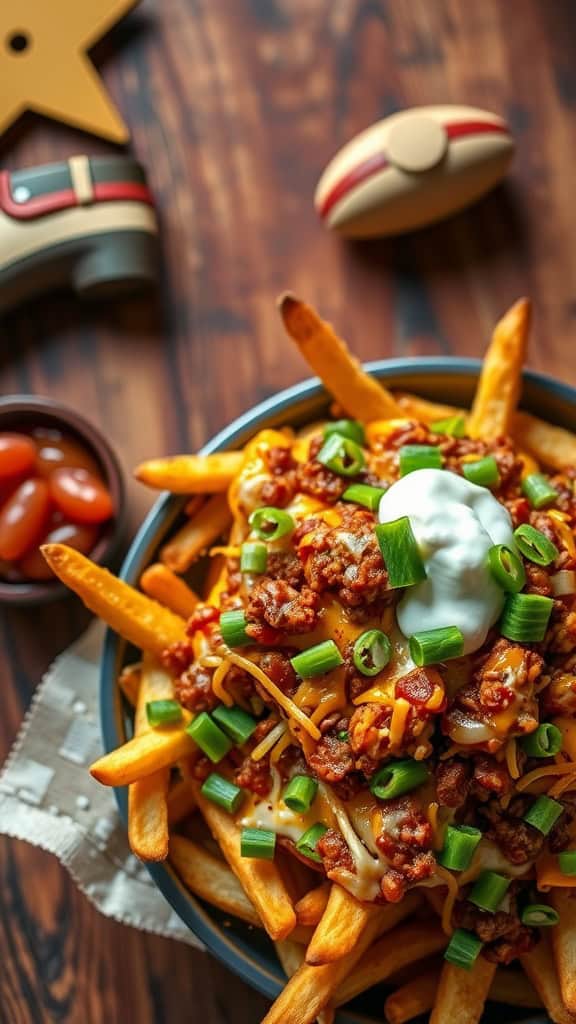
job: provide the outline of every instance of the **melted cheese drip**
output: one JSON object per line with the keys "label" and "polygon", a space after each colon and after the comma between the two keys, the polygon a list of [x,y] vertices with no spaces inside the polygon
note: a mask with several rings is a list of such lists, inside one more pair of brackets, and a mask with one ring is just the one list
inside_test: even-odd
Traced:
{"label": "melted cheese drip", "polygon": [[249,802],[243,806],[237,824],[247,828],[258,828],[272,831],[296,843],[303,833],[318,821],[322,821],[329,827],[338,827],[329,802],[325,800],[321,786],[309,812],[305,814],[298,814],[286,806],[281,800],[281,779],[277,771],[272,770],[273,784],[269,796],[263,800],[254,795],[250,795]]}

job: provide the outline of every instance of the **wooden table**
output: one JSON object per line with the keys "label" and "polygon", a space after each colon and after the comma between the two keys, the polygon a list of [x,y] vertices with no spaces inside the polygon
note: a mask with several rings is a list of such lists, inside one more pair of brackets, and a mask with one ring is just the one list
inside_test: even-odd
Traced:
{"label": "wooden table", "polygon": [[[576,143],[576,7],[572,0],[387,0],[146,0],[95,54],[108,86],[132,129],[134,150],[147,166],[163,219],[164,273],[159,297],[102,306],[81,306],[68,294],[35,302],[6,318],[1,330],[0,380],[2,391],[49,394],[83,410],[112,437],[126,469],[148,456],[194,448],[255,401],[305,376],[307,370],[281,335],[273,299],[287,287],[308,298],[333,320],[362,358],[427,353],[481,354],[495,318],[521,293],[532,295],[536,312],[530,364],[576,383],[573,341],[576,316],[576,205],[574,198]],[[266,1002],[216,963],[176,943],[145,936],[102,918],[51,856],[16,842],[0,839],[0,1021],[10,1024],[65,1021],[71,1024],[186,1022],[252,1024],[263,1014]],[[519,142],[509,182],[475,207],[447,223],[406,239],[343,245],[318,225],[310,203],[315,183],[329,156],[359,129],[404,106],[445,102],[470,103],[506,115]],[[33,611],[8,611],[2,617],[0,757],[7,753],[43,669],[81,630],[88,617],[72,600],[62,606]],[[9,168],[110,148],[59,126],[30,117],[4,139],[2,152]],[[152,499],[133,483],[128,487],[132,528]]]}

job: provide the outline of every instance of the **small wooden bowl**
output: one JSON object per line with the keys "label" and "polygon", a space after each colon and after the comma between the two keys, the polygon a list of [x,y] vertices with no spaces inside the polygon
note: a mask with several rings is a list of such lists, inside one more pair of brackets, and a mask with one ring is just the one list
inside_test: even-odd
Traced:
{"label": "small wooden bowl", "polygon": [[[116,512],[113,518],[105,525],[104,530],[90,554],[92,560],[101,564],[107,563],[112,557],[122,536],[124,516],[125,493],[123,475],[118,458],[101,432],[75,411],[50,398],[30,395],[9,395],[0,398],[0,431],[8,431],[38,427],[44,427],[61,430],[82,444],[98,463],[104,480],[111,494]],[[36,581],[14,582],[0,580],[0,604],[25,605],[38,605],[60,599],[70,593],[57,579],[53,581]]]}

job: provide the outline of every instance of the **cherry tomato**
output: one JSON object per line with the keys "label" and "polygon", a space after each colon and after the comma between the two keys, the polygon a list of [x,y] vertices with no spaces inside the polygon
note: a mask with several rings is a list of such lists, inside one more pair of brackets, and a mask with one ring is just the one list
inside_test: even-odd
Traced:
{"label": "cherry tomato", "polygon": [[36,451],[33,441],[27,436],[16,433],[0,433],[0,480],[3,481],[16,476],[29,473],[33,468],[36,456]]}
{"label": "cherry tomato", "polygon": [[[100,532],[98,526],[69,524],[59,525],[49,531],[43,539],[41,543],[63,543],[85,554],[89,553],[94,547]],[[48,580],[53,578],[53,574],[40,551],[38,546],[34,546],[17,565],[24,578],[31,580]]]}
{"label": "cherry tomato", "polygon": [[39,476],[48,477],[54,470],[66,467],[75,468],[82,468],[95,475],[100,477],[100,469],[98,463],[88,451],[78,442],[72,438],[64,435],[57,429],[37,428],[31,433],[37,447],[36,460],[36,471]]}
{"label": "cherry tomato", "polygon": [[0,558],[9,561],[19,560],[38,540],[47,524],[50,508],[50,497],[47,483],[39,479],[30,479],[22,483],[0,511]]}
{"label": "cherry tomato", "polygon": [[112,498],[102,481],[84,469],[74,469],[62,468],[54,471],[51,475],[49,481],[50,493],[55,505],[68,520],[79,523],[101,523],[111,518],[114,512]]}

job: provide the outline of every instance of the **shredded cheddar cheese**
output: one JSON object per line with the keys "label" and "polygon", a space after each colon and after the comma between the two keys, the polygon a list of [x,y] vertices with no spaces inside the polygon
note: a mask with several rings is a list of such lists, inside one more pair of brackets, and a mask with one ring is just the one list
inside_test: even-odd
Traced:
{"label": "shredded cheddar cheese", "polygon": [[562,795],[563,793],[576,785],[576,765],[574,775],[570,775],[567,777],[561,778],[552,785],[547,792],[549,797],[557,797]]}
{"label": "shredded cheddar cheese", "polygon": [[259,761],[264,757],[287,732],[287,726],[285,722],[281,721],[270,731],[252,751],[250,756],[253,761]]}
{"label": "shredded cheddar cheese", "polygon": [[240,555],[240,548],[233,545],[222,545],[213,547],[209,551],[209,556],[212,557],[219,555],[232,558],[238,558]]}
{"label": "shredded cheddar cheese", "polygon": [[445,898],[441,916],[441,921],[443,930],[448,936],[452,935],[453,929],[451,922],[453,909],[455,903],[458,897],[459,888],[457,880],[448,870],[437,864],[435,869],[437,876],[439,876],[447,886],[447,893]]}
{"label": "shredded cheddar cheese", "polygon": [[291,745],[293,740],[292,735],[288,729],[277,742],[271,752],[270,760],[272,765],[276,765],[284,751]]}
{"label": "shredded cheddar cheese", "polygon": [[533,783],[544,777],[558,775],[558,776],[571,775],[576,775],[576,763],[572,762],[566,762],[559,764],[549,765],[537,768],[522,777],[516,786],[517,791],[522,791],[526,789]]}
{"label": "shredded cheddar cheese", "polygon": [[547,512],[554,524],[555,530],[564,547],[572,557],[576,557],[576,542],[572,531],[567,521],[569,517],[564,513],[559,510],[552,509]]}
{"label": "shredded cheddar cheese", "polygon": [[266,674],[262,669],[249,659],[231,651],[227,656],[230,662],[254,677],[273,698],[286,714],[301,726],[313,740],[319,740],[321,733],[317,727],[303,711],[289,698],[280,689]]}
{"label": "shredded cheddar cheese", "polygon": [[403,698],[399,697],[394,702],[392,715],[390,723],[390,746],[392,750],[397,749],[401,746],[407,720],[411,706],[409,702]]}
{"label": "shredded cheddar cheese", "polygon": [[510,738],[506,744],[505,753],[506,764],[511,778],[515,780],[520,777],[520,771],[518,763],[516,742],[514,738]]}
{"label": "shredded cheddar cheese", "polygon": [[234,703],[232,696],[228,693],[224,686],[224,680],[231,666],[230,660],[225,658],[220,663],[213,674],[211,686],[214,693],[219,699],[223,703],[228,707],[232,707]]}

